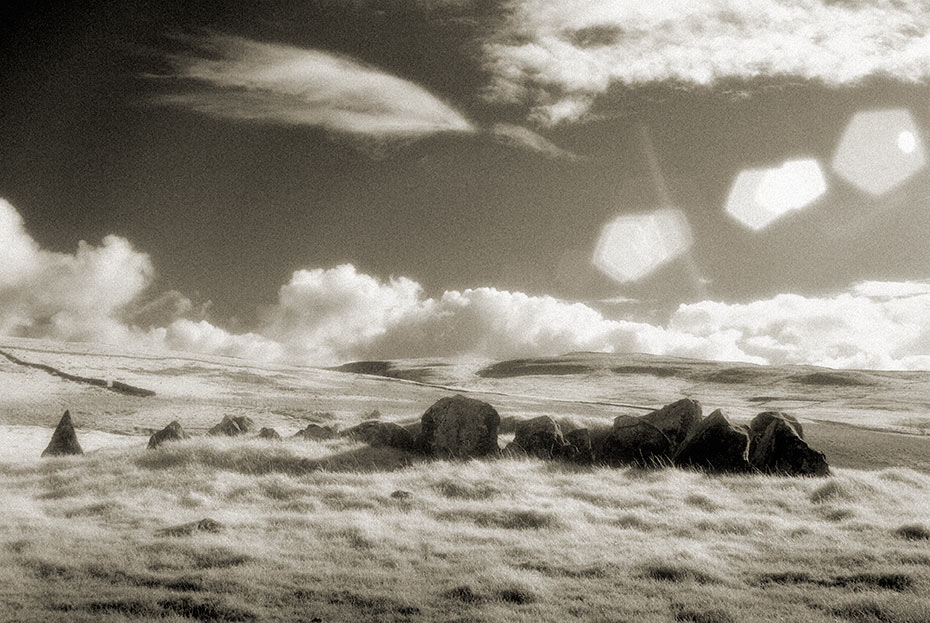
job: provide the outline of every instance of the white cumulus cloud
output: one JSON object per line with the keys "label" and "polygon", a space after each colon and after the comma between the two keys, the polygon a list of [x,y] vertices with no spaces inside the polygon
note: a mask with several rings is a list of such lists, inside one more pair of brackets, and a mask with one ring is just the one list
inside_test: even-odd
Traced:
{"label": "white cumulus cloud", "polygon": [[0,199],[0,333],[66,339],[118,341],[124,337],[126,328],[120,319],[121,310],[140,295],[152,281],[153,269],[148,256],[135,250],[126,239],[111,235],[104,238],[100,246],[93,246],[81,240],[74,254],[56,253],[41,249],[24,228],[21,216],[7,201]]}
{"label": "white cumulus cloud", "polygon": [[0,335],[114,343],[131,348],[166,349],[313,365],[335,364],[353,360],[473,355],[497,359],[553,355],[571,351],[632,352],[768,364],[813,364],[839,368],[930,369],[930,287],[924,282],[867,281],[830,296],[783,294],[747,303],[708,301],[681,305],[663,326],[610,318],[587,304],[487,287],[447,291],[436,297],[428,297],[419,283],[403,276],[384,279],[361,273],[352,264],[295,271],[260,321],[248,333],[234,332],[206,320],[206,306],[195,306],[179,292],[151,293],[155,273],[148,257],[122,238],[108,235],[98,247],[81,241],[73,255],[42,250],[24,228],[22,218],[9,203],[0,199]]}

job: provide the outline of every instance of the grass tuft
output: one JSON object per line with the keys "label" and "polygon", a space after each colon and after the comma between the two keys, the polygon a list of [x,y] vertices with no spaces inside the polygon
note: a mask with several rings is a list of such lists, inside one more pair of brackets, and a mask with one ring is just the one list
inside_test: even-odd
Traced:
{"label": "grass tuft", "polygon": [[930,540],[930,531],[924,525],[918,524],[906,524],[901,526],[894,531],[894,535],[902,539],[915,541],[920,540]]}
{"label": "grass tuft", "polygon": [[446,599],[458,601],[465,603],[476,604],[484,601],[483,596],[476,592],[468,585],[460,585],[444,592],[441,596]]}
{"label": "grass tuft", "polygon": [[720,609],[699,609],[687,608],[680,605],[676,605],[675,621],[694,623],[736,623],[736,620],[727,611]]}
{"label": "grass tuft", "polygon": [[434,516],[439,520],[455,522],[469,521],[482,528],[499,528],[509,530],[536,530],[561,528],[562,524],[556,516],[550,513],[529,509],[476,510],[470,509],[443,511]]}
{"label": "grass tuft", "polygon": [[810,495],[810,500],[815,503],[819,503],[837,499],[850,499],[848,492],[835,480],[830,481],[816,488]]}
{"label": "grass tuft", "polygon": [[643,565],[640,569],[642,576],[656,581],[677,583],[690,582],[696,582],[700,584],[714,584],[721,583],[720,579],[693,567],[681,564],[665,563],[654,563],[652,564]]}
{"label": "grass tuft", "polygon": [[476,500],[480,501],[485,500],[489,500],[498,497],[501,493],[500,489],[488,483],[481,482],[475,483],[446,479],[436,484],[434,487],[440,494],[447,498],[454,499]]}
{"label": "grass tuft", "polygon": [[537,596],[531,591],[522,587],[508,587],[497,591],[497,596],[500,601],[517,604],[527,604],[537,602]]}

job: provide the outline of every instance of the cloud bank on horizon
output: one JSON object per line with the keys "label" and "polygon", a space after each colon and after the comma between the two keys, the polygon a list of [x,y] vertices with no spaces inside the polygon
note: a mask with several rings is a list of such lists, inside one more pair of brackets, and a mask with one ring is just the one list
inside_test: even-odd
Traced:
{"label": "cloud bank on horizon", "polygon": [[663,326],[608,318],[590,305],[486,287],[447,291],[438,297],[427,297],[419,283],[401,276],[385,280],[358,272],[352,264],[296,271],[278,293],[278,299],[250,333],[235,333],[207,321],[189,300],[175,292],[153,293],[155,274],[150,258],[122,237],[109,235],[97,247],[81,241],[74,255],[44,251],[28,233],[15,207],[0,199],[0,335],[118,344],[129,348],[164,349],[324,366],[358,359],[477,356],[498,359],[550,355],[579,350],[625,353],[636,352],[717,360],[775,364],[812,364],[843,368],[930,369],[930,284],[915,282],[864,282],[833,296],[811,297],[789,294],[743,304],[708,301],[681,305]]}
{"label": "cloud bank on horizon", "polygon": [[579,120],[589,113],[596,99],[615,87],[667,82],[689,85],[709,85],[721,80],[784,76],[817,81],[830,85],[847,85],[878,74],[910,83],[930,78],[930,14],[921,0],[851,0],[837,3],[820,0],[761,0],[754,2],[703,0],[669,0],[662,2],[627,0],[507,0],[509,16],[483,45],[484,63],[492,78],[485,95],[492,102],[529,104],[534,119],[546,125]]}

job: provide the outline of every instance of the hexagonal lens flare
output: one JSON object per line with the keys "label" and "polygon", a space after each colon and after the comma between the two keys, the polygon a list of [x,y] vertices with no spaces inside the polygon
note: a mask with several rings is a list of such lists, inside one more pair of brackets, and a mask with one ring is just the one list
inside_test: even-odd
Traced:
{"label": "hexagonal lens flare", "polygon": [[605,225],[601,232],[592,261],[599,270],[616,281],[621,282],[634,281],[646,276],[667,262],[687,252],[692,244],[691,228],[684,214],[679,209],[665,208],[649,213],[619,216]]}
{"label": "hexagonal lens flare", "polygon": [[755,230],[762,229],[788,212],[801,209],[811,204],[827,191],[826,182],[819,162],[814,159],[798,159],[784,162],[780,167],[752,169],[743,170],[735,180],[727,200],[726,209],[727,213],[744,225]]}
{"label": "hexagonal lens flare", "polygon": [[832,161],[833,170],[851,184],[868,193],[877,196],[884,195],[902,184],[925,166],[925,150],[915,122],[909,111],[901,109],[858,112],[848,124],[838,145]]}

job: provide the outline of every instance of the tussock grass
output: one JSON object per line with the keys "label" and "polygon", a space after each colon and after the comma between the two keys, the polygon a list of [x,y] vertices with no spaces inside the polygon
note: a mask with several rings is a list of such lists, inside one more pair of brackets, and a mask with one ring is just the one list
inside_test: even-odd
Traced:
{"label": "tussock grass", "polygon": [[920,524],[908,524],[901,526],[894,531],[895,535],[901,538],[914,541],[923,540],[930,540],[930,529]]}
{"label": "tussock grass", "polygon": [[[521,621],[608,620],[717,622],[738,621],[925,621],[930,607],[930,556],[926,549],[930,477],[904,469],[869,472],[839,470],[829,481],[768,476],[714,476],[667,468],[652,470],[564,467],[531,459],[453,462],[420,461],[399,453],[374,455],[364,446],[348,440],[271,442],[200,437],[155,450],[127,449],[93,453],[81,459],[52,459],[32,467],[0,465],[0,620],[13,611],[20,621],[310,621]],[[164,529],[208,517],[221,522],[223,531],[179,533]]]}

